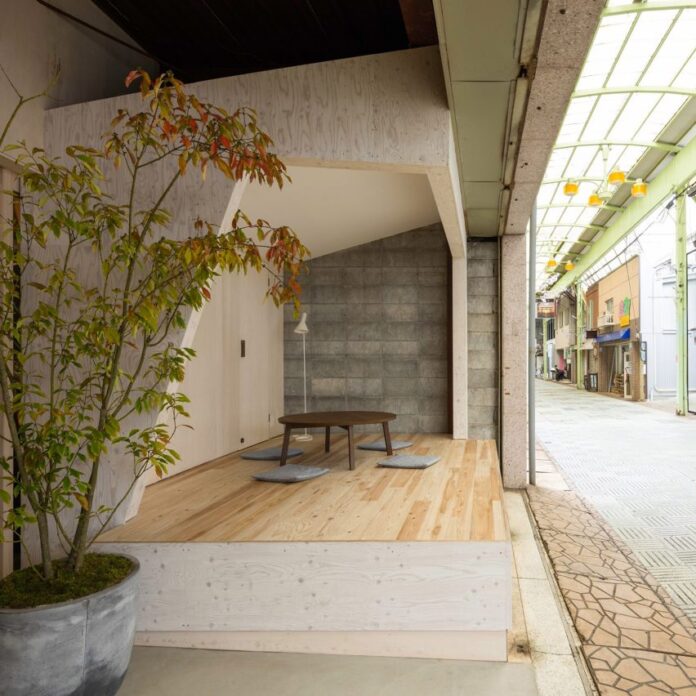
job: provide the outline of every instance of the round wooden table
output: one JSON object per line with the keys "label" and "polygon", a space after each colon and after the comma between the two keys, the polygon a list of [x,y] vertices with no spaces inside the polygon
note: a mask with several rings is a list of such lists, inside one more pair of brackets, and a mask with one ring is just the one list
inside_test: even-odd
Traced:
{"label": "round wooden table", "polygon": [[387,453],[390,457],[393,453],[388,423],[396,418],[396,414],[387,412],[365,411],[333,411],[329,412],[314,412],[285,415],[277,420],[285,426],[280,465],[282,466],[286,464],[291,433],[292,429],[300,428],[325,427],[325,451],[330,452],[330,433],[331,427],[339,427],[345,429],[348,434],[349,467],[352,471],[355,467],[355,460],[353,427],[357,425],[369,425],[378,424],[382,425]]}

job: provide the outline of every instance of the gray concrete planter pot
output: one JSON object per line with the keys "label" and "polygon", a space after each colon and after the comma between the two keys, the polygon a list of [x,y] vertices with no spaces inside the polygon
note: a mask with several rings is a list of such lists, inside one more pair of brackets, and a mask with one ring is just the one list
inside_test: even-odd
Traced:
{"label": "gray concrete planter pot", "polygon": [[22,610],[0,609],[0,692],[4,696],[115,696],[126,674],[134,641],[139,564],[136,558],[127,556],[134,564],[133,572],[120,583],[97,593],[72,601]]}

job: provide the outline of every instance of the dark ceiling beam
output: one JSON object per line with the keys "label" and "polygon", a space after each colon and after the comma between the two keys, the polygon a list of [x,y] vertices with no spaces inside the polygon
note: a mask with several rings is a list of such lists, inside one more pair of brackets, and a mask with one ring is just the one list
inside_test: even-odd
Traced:
{"label": "dark ceiling beam", "polygon": [[[163,61],[180,66],[176,73],[190,82],[406,49],[409,45],[399,0],[371,0],[365,3],[349,0],[197,0],[117,0],[91,0],[134,40]],[[170,9],[173,4],[178,8],[175,12]]]}
{"label": "dark ceiling beam", "polygon": [[438,44],[438,40],[435,16],[432,0],[399,0],[404,24],[409,41],[411,47],[420,47]]}

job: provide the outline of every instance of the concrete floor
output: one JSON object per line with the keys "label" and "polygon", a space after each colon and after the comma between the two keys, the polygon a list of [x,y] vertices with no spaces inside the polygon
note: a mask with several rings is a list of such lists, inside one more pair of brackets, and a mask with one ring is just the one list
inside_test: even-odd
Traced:
{"label": "concrete floor", "polygon": [[491,663],[465,661],[217,651],[146,647],[136,647],[130,669],[118,696],[224,696],[228,694],[243,696],[420,696],[424,694],[449,696],[587,696],[585,675],[579,671],[574,655],[577,644],[570,633],[538,546],[536,534],[530,522],[524,493],[507,491],[505,501],[513,542],[513,629],[509,635],[509,662]]}
{"label": "concrete floor", "polygon": [[244,696],[419,696],[426,694],[449,696],[468,694],[479,696],[537,696],[534,673],[530,664],[467,662],[396,658],[385,658],[215,651],[141,647],[135,649],[132,664],[119,696]]}
{"label": "concrete floor", "polygon": [[595,508],[656,579],[668,592],[674,601],[692,620],[696,619],[696,418],[677,417],[670,411],[578,390],[571,386],[536,380],[537,417],[537,437],[554,460],[569,484]]}

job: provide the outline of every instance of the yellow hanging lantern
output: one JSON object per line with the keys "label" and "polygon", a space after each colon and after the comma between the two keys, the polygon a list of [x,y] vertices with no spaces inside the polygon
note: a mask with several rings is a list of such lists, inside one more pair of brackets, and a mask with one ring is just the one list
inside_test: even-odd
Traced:
{"label": "yellow hanging lantern", "polygon": [[566,271],[571,271],[575,268],[575,264],[571,261],[569,261],[565,263],[565,267],[564,265]]}
{"label": "yellow hanging lantern", "polygon": [[601,197],[596,193],[594,193],[589,196],[588,201],[588,205],[592,207],[598,207],[602,205],[603,201]]}
{"label": "yellow hanging lantern", "polygon": [[568,180],[564,185],[563,189],[563,193],[567,196],[573,196],[578,193],[579,189],[579,185],[577,181]]}
{"label": "yellow hanging lantern", "polygon": [[647,183],[641,179],[637,179],[633,184],[631,188],[631,193],[632,197],[641,198],[646,196],[648,187]]}
{"label": "yellow hanging lantern", "polygon": [[550,271],[554,269],[557,265],[557,263],[555,259],[552,258],[547,261],[546,266],[547,270]]}
{"label": "yellow hanging lantern", "polygon": [[608,184],[616,186],[623,184],[626,180],[626,175],[624,171],[618,170],[614,170],[610,172],[607,178]]}

